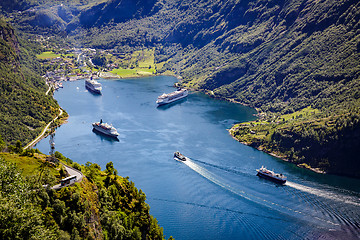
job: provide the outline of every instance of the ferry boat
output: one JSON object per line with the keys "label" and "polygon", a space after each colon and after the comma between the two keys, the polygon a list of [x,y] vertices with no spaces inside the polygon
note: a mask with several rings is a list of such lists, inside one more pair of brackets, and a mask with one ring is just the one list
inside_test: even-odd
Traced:
{"label": "ferry boat", "polygon": [[285,184],[287,179],[284,175],[276,173],[270,170],[269,170],[262,166],[260,169],[257,169],[257,176],[273,181],[277,183],[284,184]]}
{"label": "ferry boat", "polygon": [[93,129],[98,132],[102,133],[102,134],[117,138],[119,134],[116,129],[112,126],[106,123],[103,123],[101,118],[100,122],[98,122],[92,123]]}
{"label": "ferry boat", "polygon": [[179,89],[171,93],[167,94],[165,94],[165,93],[158,97],[156,102],[158,105],[159,106],[163,105],[179,100],[188,96],[188,91],[187,89],[183,89],[179,88]]}
{"label": "ferry boat", "polygon": [[186,157],[182,154],[180,152],[176,151],[175,153],[174,151],[174,160],[182,161],[186,161],[187,159],[187,157]]}
{"label": "ferry boat", "polygon": [[93,92],[96,93],[101,94],[102,87],[100,83],[95,80],[92,79],[92,76],[91,78],[86,80],[85,82],[85,86],[88,90]]}

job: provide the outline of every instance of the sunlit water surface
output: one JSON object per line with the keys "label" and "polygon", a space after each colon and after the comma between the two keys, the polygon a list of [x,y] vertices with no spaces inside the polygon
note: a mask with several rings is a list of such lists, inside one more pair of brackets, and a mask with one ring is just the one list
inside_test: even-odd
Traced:
{"label": "sunlit water surface", "polygon": [[[160,76],[161,77],[121,80],[99,80],[103,87],[102,95],[95,95],[84,89],[84,80],[63,83],[64,88],[54,94],[59,103],[70,115],[68,122],[56,130],[55,141],[57,150],[80,164],[88,162],[98,163],[104,170],[107,162],[112,161],[121,176],[129,176],[136,186],[145,192],[153,215],[164,229],[166,237],[172,236],[179,240],[185,239],[360,239],[360,181],[348,178],[316,174],[296,167],[238,142],[231,138],[227,131],[234,123],[247,121],[255,119],[253,109],[227,102],[213,99],[201,93],[190,93],[187,98],[176,103],[158,108],[155,102],[158,95],[174,91],[173,85],[176,79],[172,77]],[[288,182],[284,187],[256,177],[256,169],[263,165],[288,176]],[[101,119],[113,125],[120,132],[119,142],[92,132],[92,123]],[[192,160],[185,162],[173,161],[173,152],[178,150]],[[48,139],[44,139],[36,147],[45,153],[49,152]]]}

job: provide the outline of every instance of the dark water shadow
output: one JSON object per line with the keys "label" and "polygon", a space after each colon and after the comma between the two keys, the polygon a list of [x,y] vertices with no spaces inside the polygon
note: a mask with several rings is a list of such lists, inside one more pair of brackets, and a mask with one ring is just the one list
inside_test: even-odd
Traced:
{"label": "dark water shadow", "polygon": [[163,105],[157,106],[157,109],[160,110],[166,110],[176,105],[178,105],[186,102],[187,101],[187,97],[184,98],[171,103]]}
{"label": "dark water shadow", "polygon": [[102,96],[102,93],[100,92],[101,93],[95,92],[91,90],[86,87],[85,88],[88,92],[94,96],[98,97]]}
{"label": "dark water shadow", "polygon": [[105,135],[104,134],[99,132],[94,129],[92,130],[102,141],[107,140],[105,141],[115,142],[119,142],[119,139],[117,137],[113,137]]}

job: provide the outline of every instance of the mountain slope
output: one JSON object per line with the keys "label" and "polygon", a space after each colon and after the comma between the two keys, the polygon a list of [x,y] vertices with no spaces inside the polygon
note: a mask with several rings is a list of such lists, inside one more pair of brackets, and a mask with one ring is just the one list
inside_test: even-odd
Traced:
{"label": "mountain slope", "polygon": [[105,24],[107,24],[111,21],[116,22],[123,22],[130,19],[135,18],[146,16],[150,11],[156,0],[135,0],[137,1],[129,0],[111,0],[92,7],[81,12],[79,16],[79,23],[81,26],[88,27],[99,26]]}
{"label": "mountain slope", "polygon": [[39,75],[40,67],[33,53],[31,47],[25,48],[19,43],[18,39],[13,30],[6,22],[0,19],[0,100],[0,134],[7,143],[14,143],[17,139],[26,143],[38,135],[47,122],[51,121],[58,112],[58,106],[55,100],[50,96],[45,95],[47,87],[44,81]]}
{"label": "mountain slope", "polygon": [[[198,0],[192,1],[165,0],[154,3],[151,11],[138,17],[134,17],[127,21],[120,9],[114,8],[110,11],[103,6],[113,6],[114,0],[93,7],[98,10],[92,24],[80,24],[83,30],[74,32],[73,38],[78,42],[95,47],[104,48],[112,48],[127,45],[134,47],[157,47],[157,61],[167,61],[163,70],[171,70],[182,76],[185,84],[199,90],[212,91],[216,97],[233,99],[237,101],[266,111],[287,112],[295,111],[313,104],[317,108],[327,109],[335,104],[344,109],[359,105],[359,83],[360,39],[359,35],[360,3],[355,0],[334,0],[314,1],[304,0],[278,1],[268,0],[244,1],[209,1]],[[80,15],[91,16],[92,10],[84,10]],[[101,19],[115,19],[111,24],[107,21]],[[139,9],[143,9],[144,2]],[[101,28],[98,24],[105,24]]]}
{"label": "mountain slope", "polygon": [[[306,125],[306,122],[324,119],[330,116],[358,116],[360,109],[360,2],[356,0],[255,0],[251,1],[237,0],[163,0],[151,1],[143,0],[131,1],[109,0],[83,8],[77,13],[73,12],[64,26],[68,32],[68,40],[74,44],[91,47],[112,49],[121,54],[135,49],[155,47],[155,59],[163,69],[157,69],[159,73],[171,71],[182,77],[180,84],[196,90],[203,91],[214,97],[227,99],[257,108],[263,119],[270,123],[280,115],[291,113],[310,107],[319,111],[305,119],[295,119],[290,123],[313,132],[315,137],[321,133],[338,139],[334,142],[351,141],[352,135],[347,131],[327,126]],[[307,154],[303,161],[319,167],[322,160],[330,157],[331,151],[326,151],[324,144],[320,143],[321,159],[312,157],[305,151],[308,146],[300,145],[296,162]],[[290,136],[298,140],[302,138],[295,128],[287,128],[285,132],[272,133],[277,136],[271,139],[271,133],[264,144],[276,145],[274,139]],[[277,146],[284,155],[291,152],[291,144]],[[358,167],[360,163],[359,157],[355,157],[352,167]],[[358,129],[359,122],[351,119],[354,129]],[[351,156],[360,156],[360,152],[356,152],[357,147]],[[125,6],[131,6],[128,12],[124,12]],[[345,156],[346,146],[340,152]],[[341,162],[340,157],[333,162]]]}
{"label": "mountain slope", "polygon": [[[181,84],[207,93],[215,97],[228,99],[257,108],[270,124],[278,114],[291,113],[310,106],[320,112],[301,119],[293,119],[285,129],[278,127],[274,130],[268,129],[269,135],[259,142],[253,140],[248,143],[254,146],[276,152],[297,164],[303,163],[335,173],[359,176],[359,172],[351,171],[360,165],[360,154],[356,141],[360,124],[358,118],[360,103],[360,2],[352,0],[340,0],[309,1],[303,0],[279,1],[266,0],[262,1],[183,1],[167,0],[159,11],[143,19],[135,19],[106,29],[106,33],[99,29],[100,34],[88,36],[95,37],[86,43],[101,47],[122,45],[143,46],[157,46],[157,61],[167,61],[161,71],[170,70],[182,76]],[[237,129],[232,133],[240,140],[247,136],[241,129]],[[333,121],[323,121],[329,116],[335,116]],[[307,124],[310,120],[322,124]],[[117,37],[116,31],[122,31],[121,35]],[[336,121],[336,128],[331,122]],[[338,150],[333,152],[336,145]]]}
{"label": "mountain slope", "polygon": [[[241,2],[233,2],[231,7],[224,4],[213,16],[218,15],[215,22],[208,24],[204,13],[202,22],[193,24],[192,21],[183,24],[179,23],[165,40],[179,41],[183,45],[191,44],[195,46],[194,51],[173,58],[173,65],[178,64],[183,68],[179,71],[185,82],[193,83],[196,88],[213,91],[216,97],[232,98],[238,101],[264,110],[279,111],[284,110],[293,111],[318,102],[317,108],[324,106],[328,107],[335,103],[358,101],[359,89],[359,27],[360,7],[358,1],[276,1],[254,1],[246,6]],[[336,101],[327,102],[332,94],[340,95]],[[357,93],[351,93],[344,85],[350,86]],[[186,30],[191,26],[193,31]],[[353,99],[343,99],[349,97]]]}

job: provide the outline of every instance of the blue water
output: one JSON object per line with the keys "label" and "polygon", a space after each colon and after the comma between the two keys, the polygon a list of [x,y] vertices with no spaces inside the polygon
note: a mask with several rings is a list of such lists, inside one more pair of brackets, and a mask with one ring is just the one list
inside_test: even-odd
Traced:
{"label": "blue water", "polygon": [[[56,100],[70,115],[68,122],[56,130],[55,141],[56,150],[68,157],[81,164],[88,162],[98,163],[104,170],[107,162],[112,161],[120,176],[129,176],[136,186],[145,192],[153,215],[164,229],[166,237],[172,236],[179,240],[185,239],[360,239],[360,180],[335,176],[321,175],[304,170],[240,143],[231,138],[227,131],[234,123],[255,119],[253,109],[235,104],[210,98],[204,94],[191,92],[186,99],[170,105],[157,108],[155,102],[158,95],[174,91],[173,85],[176,79],[172,77],[160,76],[149,78],[118,80],[100,80],[103,87],[102,95],[95,95],[84,89],[84,81],[64,82],[64,88],[55,93]],[[257,177],[255,170],[263,165],[288,176],[288,182],[284,187]],[[100,120],[113,124],[120,134],[119,142],[92,132],[91,123]],[[173,152],[177,150],[189,157],[192,161],[180,162],[172,160]],[[45,153],[49,152],[48,139],[44,139],[36,147]]]}

